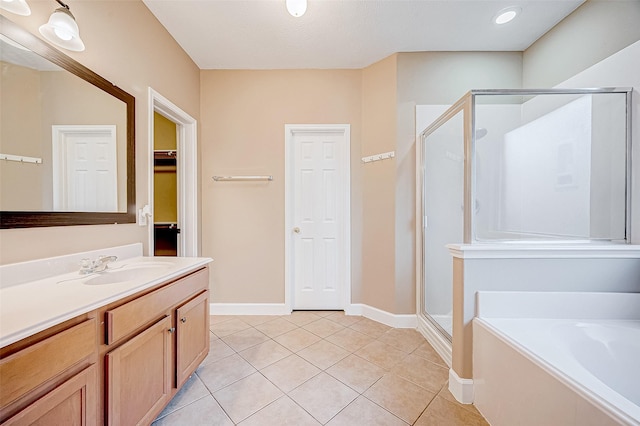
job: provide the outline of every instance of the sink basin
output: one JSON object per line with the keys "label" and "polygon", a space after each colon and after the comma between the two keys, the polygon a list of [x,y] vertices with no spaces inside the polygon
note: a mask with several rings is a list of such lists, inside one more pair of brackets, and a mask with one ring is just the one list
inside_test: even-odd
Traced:
{"label": "sink basin", "polygon": [[158,272],[169,268],[174,265],[170,262],[153,261],[155,262],[143,262],[124,266],[120,269],[107,270],[95,276],[91,276],[82,283],[86,285],[101,285],[112,284],[129,281],[143,279],[152,279],[158,276]]}

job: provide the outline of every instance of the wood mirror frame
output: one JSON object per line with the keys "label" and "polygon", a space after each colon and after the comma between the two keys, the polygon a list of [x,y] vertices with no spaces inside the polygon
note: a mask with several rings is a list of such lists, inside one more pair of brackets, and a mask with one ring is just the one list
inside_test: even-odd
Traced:
{"label": "wood mirror frame", "polygon": [[69,72],[77,76],[125,103],[126,107],[126,134],[127,180],[126,187],[127,195],[126,199],[127,207],[126,212],[81,212],[35,211],[0,211],[0,229],[59,226],[136,223],[135,170],[135,97],[114,85],[99,75],[64,54],[0,14],[0,29],[2,34]]}

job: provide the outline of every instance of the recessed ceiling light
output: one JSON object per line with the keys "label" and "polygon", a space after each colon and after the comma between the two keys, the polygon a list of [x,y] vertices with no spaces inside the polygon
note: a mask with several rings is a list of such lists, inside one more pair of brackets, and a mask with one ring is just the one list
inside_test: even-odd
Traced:
{"label": "recessed ceiling light", "polygon": [[505,24],[511,21],[520,13],[521,9],[518,7],[509,7],[501,10],[495,15],[494,20],[495,23],[500,25]]}

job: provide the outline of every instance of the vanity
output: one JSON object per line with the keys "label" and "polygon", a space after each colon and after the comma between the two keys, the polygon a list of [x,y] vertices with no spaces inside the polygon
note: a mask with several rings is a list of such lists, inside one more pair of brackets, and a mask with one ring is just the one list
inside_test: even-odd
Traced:
{"label": "vanity", "polygon": [[[208,258],[142,257],[139,243],[110,249],[2,266],[0,273],[0,423],[4,425],[42,424],[113,425],[150,424],[182,386],[209,352],[209,321]],[[79,259],[115,254],[119,259],[109,264],[103,272],[79,274]]]}

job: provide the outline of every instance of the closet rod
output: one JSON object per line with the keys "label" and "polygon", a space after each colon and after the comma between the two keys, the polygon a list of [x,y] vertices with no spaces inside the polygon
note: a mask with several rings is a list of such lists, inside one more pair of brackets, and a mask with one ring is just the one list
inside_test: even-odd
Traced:
{"label": "closet rod", "polygon": [[213,181],[272,181],[274,176],[269,175],[265,175],[263,176],[213,176]]}

